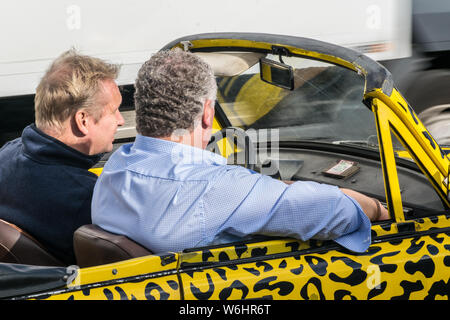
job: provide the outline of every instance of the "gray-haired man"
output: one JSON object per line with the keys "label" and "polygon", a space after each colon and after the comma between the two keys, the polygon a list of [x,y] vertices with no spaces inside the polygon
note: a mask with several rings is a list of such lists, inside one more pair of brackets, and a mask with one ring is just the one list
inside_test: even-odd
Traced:
{"label": "gray-haired man", "polygon": [[251,234],[280,235],[303,239],[331,239],[352,250],[360,252],[366,250],[370,243],[370,218],[387,219],[387,211],[383,208],[377,209],[377,205],[372,199],[353,191],[316,183],[300,181],[288,184],[238,166],[227,165],[225,158],[204,150],[210,138],[214,115],[214,104],[216,88],[214,75],[210,67],[194,54],[176,49],[155,54],[140,69],[136,83],[135,99],[137,128],[138,134],[134,143],[123,146],[111,156],[95,187],[92,205],[92,218],[94,223],[111,232],[126,235],[154,252],[179,251],[186,248],[237,241]]}

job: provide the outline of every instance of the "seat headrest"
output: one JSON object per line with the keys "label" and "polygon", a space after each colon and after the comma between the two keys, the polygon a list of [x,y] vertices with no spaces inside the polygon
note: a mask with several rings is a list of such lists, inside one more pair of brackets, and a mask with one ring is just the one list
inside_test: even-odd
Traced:
{"label": "seat headrest", "polygon": [[17,226],[6,221],[0,219],[0,262],[22,264],[46,266],[64,266],[64,264],[47,251],[42,244],[26,232]]}
{"label": "seat headrest", "polygon": [[115,262],[144,256],[152,254],[152,252],[123,235],[119,235],[108,232],[95,225],[91,224],[89,225],[85,225],[77,229],[74,234],[74,247],[77,264],[81,267],[87,267],[111,263]]}

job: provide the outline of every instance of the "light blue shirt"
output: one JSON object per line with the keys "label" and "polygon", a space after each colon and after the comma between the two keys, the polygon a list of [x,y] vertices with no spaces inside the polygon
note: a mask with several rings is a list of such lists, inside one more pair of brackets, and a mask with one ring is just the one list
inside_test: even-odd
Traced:
{"label": "light blue shirt", "polygon": [[224,157],[198,148],[159,139],[137,135],[134,143],[121,146],[108,160],[95,186],[92,203],[92,222],[111,232],[125,235],[156,253],[172,251],[177,252],[187,248],[237,241],[251,234],[291,237],[303,240],[314,239],[331,239],[350,250],[363,253],[371,243],[371,223],[357,202],[334,186],[312,182],[298,181],[288,186],[283,182],[238,166],[227,165]]}

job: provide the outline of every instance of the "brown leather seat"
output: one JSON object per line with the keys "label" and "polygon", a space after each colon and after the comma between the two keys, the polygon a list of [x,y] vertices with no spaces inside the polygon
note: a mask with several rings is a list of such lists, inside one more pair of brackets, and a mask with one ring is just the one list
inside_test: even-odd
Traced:
{"label": "brown leather seat", "polygon": [[152,254],[150,251],[123,235],[119,235],[108,232],[97,226],[92,224],[82,226],[75,231],[74,236],[74,248],[77,264],[81,267],[87,267],[111,263]]}
{"label": "brown leather seat", "polygon": [[37,240],[15,225],[0,219],[0,262],[22,264],[46,266],[64,266],[64,264],[48,252]]}

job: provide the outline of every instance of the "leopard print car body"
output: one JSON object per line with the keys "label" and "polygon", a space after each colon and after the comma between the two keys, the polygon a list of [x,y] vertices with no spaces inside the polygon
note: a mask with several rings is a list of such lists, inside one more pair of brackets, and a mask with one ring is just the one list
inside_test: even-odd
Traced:
{"label": "leopard print car body", "polygon": [[204,299],[224,300],[231,299],[332,299],[336,300],[345,299],[449,299],[450,289],[450,217],[442,216],[438,218],[426,218],[410,221],[414,231],[394,223],[377,224],[372,227],[372,244],[366,252],[359,254],[352,253],[329,241],[302,241],[290,239],[257,239],[228,246],[207,247],[176,254],[154,255],[102,266],[81,269],[77,278],[65,289],[27,297],[37,299],[131,299],[155,300]]}
{"label": "leopard print car body", "polygon": [[[442,244],[449,239],[448,233],[437,236],[430,236],[393,241],[388,241],[373,245],[363,254],[350,256],[347,252],[339,250],[331,250],[323,252],[282,256],[274,259],[236,265],[224,263],[208,269],[191,271],[181,274],[186,289],[185,297],[189,299],[253,299],[258,298],[281,299],[431,299],[448,298],[450,286],[448,278],[449,262],[448,249]],[[402,259],[410,254],[410,259]],[[285,243],[292,247],[294,243]],[[227,259],[223,254],[222,259]]]}

